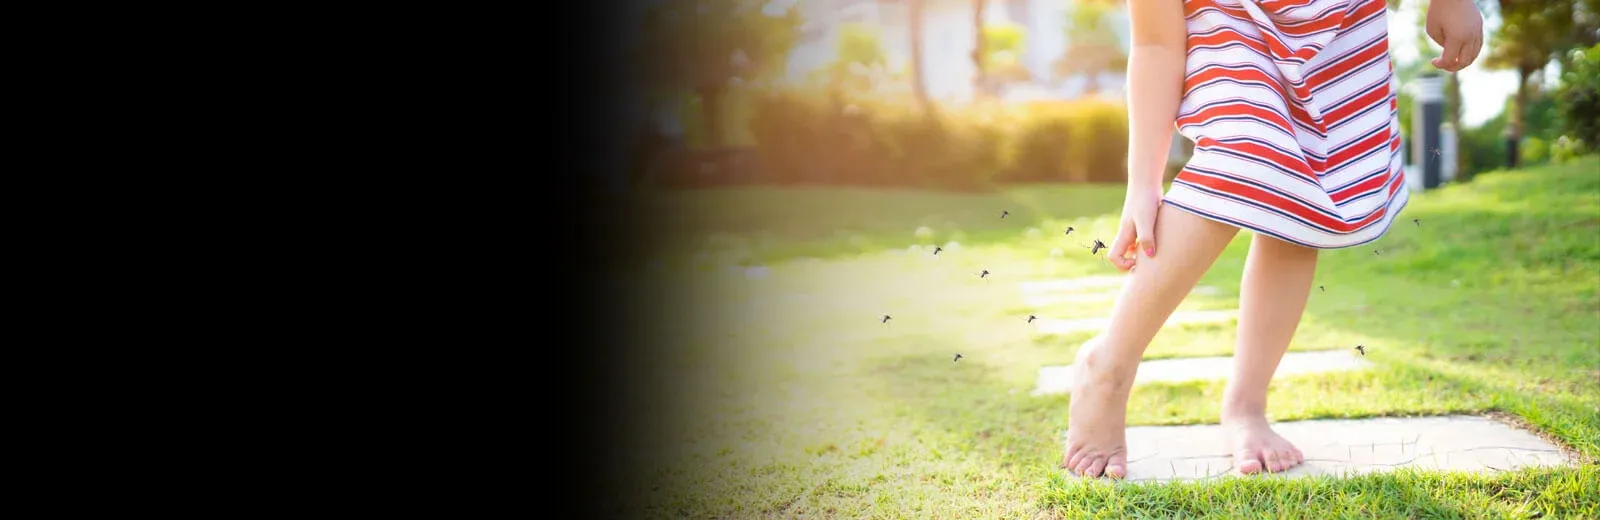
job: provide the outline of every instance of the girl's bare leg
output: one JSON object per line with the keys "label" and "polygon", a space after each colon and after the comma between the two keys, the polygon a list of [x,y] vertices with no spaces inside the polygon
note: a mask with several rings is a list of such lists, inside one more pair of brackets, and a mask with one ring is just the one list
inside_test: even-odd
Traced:
{"label": "girl's bare leg", "polygon": [[1224,395],[1221,421],[1232,433],[1235,464],[1243,473],[1255,473],[1264,470],[1279,472],[1299,464],[1304,458],[1301,451],[1271,430],[1265,415],[1268,386],[1288,346],[1306,306],[1314,276],[1318,251],[1258,234],[1253,237],[1241,284],[1240,312],[1233,371]]}
{"label": "girl's bare leg", "polygon": [[1062,465],[1080,475],[1094,477],[1105,475],[1117,478],[1126,477],[1126,406],[1138,364],[1144,351],[1157,332],[1238,231],[1236,227],[1208,220],[1166,205],[1160,205],[1153,231],[1160,249],[1156,257],[1138,256],[1136,268],[1129,274],[1114,305],[1107,330],[1084,345],[1078,352],[1069,409],[1068,447]]}

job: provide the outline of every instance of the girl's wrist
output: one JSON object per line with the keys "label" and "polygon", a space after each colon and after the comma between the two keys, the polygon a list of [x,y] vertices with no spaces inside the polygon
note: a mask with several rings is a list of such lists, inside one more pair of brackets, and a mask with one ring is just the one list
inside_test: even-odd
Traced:
{"label": "girl's wrist", "polygon": [[1128,181],[1128,189],[1131,193],[1135,191],[1144,192],[1152,191],[1157,192],[1162,191],[1163,178],[1162,171],[1137,173],[1130,171]]}

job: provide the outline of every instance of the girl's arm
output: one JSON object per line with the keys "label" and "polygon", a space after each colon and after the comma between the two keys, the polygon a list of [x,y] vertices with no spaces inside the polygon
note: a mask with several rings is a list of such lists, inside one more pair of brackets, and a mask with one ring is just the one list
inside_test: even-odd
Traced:
{"label": "girl's arm", "polygon": [[1127,87],[1130,138],[1129,173],[1130,188],[1150,188],[1159,192],[1170,145],[1174,122],[1182,95],[1186,56],[1186,30],[1182,0],[1130,0],[1132,44],[1128,64]]}
{"label": "girl's arm", "polygon": [[1161,185],[1175,121],[1182,94],[1186,59],[1186,27],[1182,0],[1129,0],[1132,42],[1128,64],[1127,85],[1129,129],[1128,186],[1120,228],[1107,257],[1120,270],[1127,271],[1133,267],[1141,251],[1150,258],[1156,254],[1154,225],[1162,193]]}

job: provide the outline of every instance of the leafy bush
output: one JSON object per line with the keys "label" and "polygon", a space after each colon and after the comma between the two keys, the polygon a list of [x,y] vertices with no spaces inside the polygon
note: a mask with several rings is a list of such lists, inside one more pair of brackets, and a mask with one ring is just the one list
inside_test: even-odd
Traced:
{"label": "leafy bush", "polygon": [[1562,135],[1550,146],[1550,155],[1553,162],[1558,163],[1565,163],[1581,156],[1587,151],[1583,149],[1583,143],[1566,135]]}
{"label": "leafy bush", "polygon": [[1557,94],[1557,99],[1567,135],[1579,141],[1582,149],[1590,151],[1600,150],[1600,43],[1584,49],[1573,50],[1570,70],[1565,72]]}
{"label": "leafy bush", "polygon": [[1068,145],[1073,139],[1075,127],[1067,109],[1059,104],[1037,104],[1024,107],[1020,110],[1018,125],[1009,150],[1004,154],[1008,163],[1003,179],[1016,182],[1033,182],[1068,179],[1070,150]]}
{"label": "leafy bush", "polygon": [[976,105],[965,107],[943,107],[929,114],[902,100],[820,95],[800,92],[772,92],[754,101],[749,129],[770,181],[788,183],[818,183],[875,186],[898,186],[972,190],[988,188],[996,180],[1019,182],[1044,181],[1123,182],[1127,145],[1126,115],[1120,104],[1100,102],[1057,102],[1016,106]]}
{"label": "leafy bush", "polygon": [[1087,106],[1080,112],[1083,116],[1077,120],[1078,125],[1077,135],[1087,137],[1074,140],[1073,157],[1078,159],[1070,163],[1080,172],[1073,178],[1098,183],[1125,183],[1127,178],[1126,162],[1129,146],[1126,110],[1119,104],[1095,103]]}
{"label": "leafy bush", "polygon": [[1521,165],[1535,165],[1545,163],[1549,158],[1549,147],[1545,140],[1536,137],[1528,137],[1523,140],[1519,152]]}

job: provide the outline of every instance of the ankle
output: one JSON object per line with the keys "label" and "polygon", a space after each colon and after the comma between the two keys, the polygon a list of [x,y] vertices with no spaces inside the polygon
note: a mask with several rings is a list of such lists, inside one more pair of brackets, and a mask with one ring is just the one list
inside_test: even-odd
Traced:
{"label": "ankle", "polygon": [[1097,338],[1086,343],[1078,354],[1076,362],[1084,367],[1088,379],[1084,382],[1103,388],[1125,390],[1131,388],[1137,369],[1137,361],[1130,363],[1118,359],[1109,352],[1102,338]]}
{"label": "ankle", "polygon": [[1226,421],[1235,421],[1265,419],[1266,415],[1266,404],[1264,399],[1244,399],[1229,397],[1225,397],[1221,410],[1221,418]]}

